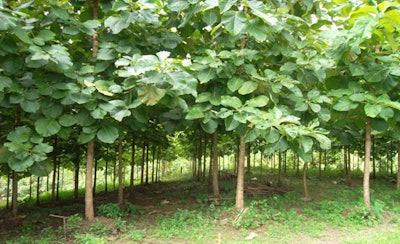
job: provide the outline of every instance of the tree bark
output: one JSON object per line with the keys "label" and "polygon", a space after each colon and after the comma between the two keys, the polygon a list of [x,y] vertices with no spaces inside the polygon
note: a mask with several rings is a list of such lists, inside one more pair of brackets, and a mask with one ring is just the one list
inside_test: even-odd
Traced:
{"label": "tree bark", "polygon": [[371,154],[371,118],[367,117],[366,129],[365,136],[365,150],[364,167],[363,186],[363,190],[364,206],[369,207],[370,205],[370,191],[369,187],[370,179],[370,170],[371,164],[370,160]]}
{"label": "tree bark", "polygon": [[145,182],[145,184],[148,184],[149,182],[149,143],[150,142],[146,141],[146,157],[145,161],[146,165]]}
{"label": "tree bark", "polygon": [[141,171],[141,175],[140,184],[143,185],[144,183],[144,174],[145,158],[145,154],[146,156],[145,152],[146,146],[145,141],[143,141],[142,154],[142,158]]}
{"label": "tree bark", "polygon": [[85,219],[91,222],[94,220],[94,215],[93,196],[92,175],[93,168],[94,152],[94,140],[92,140],[88,142],[87,149],[86,171],[85,186]]}
{"label": "tree bark", "polygon": [[219,196],[219,191],[218,172],[219,168],[218,161],[218,133],[216,130],[212,135],[212,178],[213,192],[214,196]]}
{"label": "tree bark", "polygon": [[79,166],[79,161],[80,157],[79,156],[79,152],[77,152],[77,155],[74,162],[75,167],[74,172],[74,199],[77,200],[79,195]]}
{"label": "tree bark", "polygon": [[352,185],[351,168],[351,163],[350,150],[350,146],[347,146],[347,150],[344,152],[346,152],[345,155],[347,163],[347,186],[351,187]]}
{"label": "tree bark", "polygon": [[132,150],[131,155],[131,164],[130,181],[130,191],[133,191],[134,183],[134,174],[135,158],[135,139],[133,136],[132,140],[132,144],[131,149]]}
{"label": "tree bark", "polygon": [[98,159],[96,159],[98,158],[94,159],[94,169],[93,174],[94,172],[93,183],[93,194],[95,197],[96,193],[97,183],[97,179],[98,163]]}
{"label": "tree bark", "polygon": [[13,170],[12,183],[12,213],[13,217],[17,217],[18,213],[18,173],[14,171]]}
{"label": "tree bark", "polygon": [[244,208],[244,171],[245,157],[245,153],[246,145],[244,141],[244,136],[240,136],[239,151],[238,163],[237,172],[237,183],[236,194],[235,205],[236,209],[240,209]]}
{"label": "tree bark", "polygon": [[400,189],[400,142],[398,142],[397,145],[397,155],[398,153],[397,162],[398,169],[397,172],[397,189]]}
{"label": "tree bark", "polygon": [[123,146],[121,137],[118,141],[118,203],[121,209],[125,209],[124,201],[123,196],[123,160],[122,156],[123,152]]}
{"label": "tree bark", "polygon": [[307,162],[303,162],[303,182],[304,196],[303,200],[306,201],[310,201],[308,190],[307,181],[307,172],[308,164]]}
{"label": "tree bark", "polygon": [[40,177],[37,177],[37,181],[36,194],[36,206],[39,206],[40,204]]}

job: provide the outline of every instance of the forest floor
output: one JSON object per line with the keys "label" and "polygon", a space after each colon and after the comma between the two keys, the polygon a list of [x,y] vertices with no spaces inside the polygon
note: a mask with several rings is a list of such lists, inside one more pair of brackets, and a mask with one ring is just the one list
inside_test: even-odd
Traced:
{"label": "forest floor", "polygon": [[[21,206],[19,218],[11,218],[8,210],[0,211],[0,243],[141,243],[329,243],[400,243],[400,194],[388,177],[371,181],[372,209],[364,208],[362,202],[362,190],[361,179],[354,179],[352,187],[345,186],[343,180],[337,177],[330,177],[320,180],[313,178],[308,178],[310,201],[303,201],[302,179],[293,175],[282,178],[282,183],[278,188],[266,180],[255,179],[246,181],[246,208],[241,211],[234,209],[234,183],[226,179],[221,179],[221,198],[215,199],[209,193],[207,183],[190,180],[163,182],[140,186],[135,186],[134,191],[125,190],[126,210],[120,210],[116,204],[117,195],[115,191],[107,193],[98,193],[95,198],[96,212],[96,222],[87,224],[82,218],[84,211],[83,198],[78,201],[66,200],[44,203],[40,207],[32,206]],[[50,215],[67,216],[65,233],[62,219]]]}

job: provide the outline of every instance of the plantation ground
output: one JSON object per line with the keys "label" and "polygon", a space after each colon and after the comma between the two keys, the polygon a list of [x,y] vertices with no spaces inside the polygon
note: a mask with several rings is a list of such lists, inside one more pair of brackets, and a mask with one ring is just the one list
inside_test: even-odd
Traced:
{"label": "plantation ground", "polygon": [[[207,184],[190,180],[164,182],[143,186],[137,186],[133,192],[126,191],[127,208],[122,212],[115,203],[117,198],[116,192],[97,194],[95,200],[97,211],[96,222],[91,224],[82,221],[84,208],[83,201],[62,200],[56,203],[46,203],[39,207],[21,206],[21,216],[16,219],[9,218],[10,214],[4,210],[1,214],[0,227],[0,242],[13,243],[400,243],[400,192],[396,191],[395,186],[387,176],[371,181],[373,210],[369,211],[363,207],[361,178],[354,179],[352,187],[346,187],[340,177],[327,177],[321,180],[311,177],[308,181],[312,201],[306,202],[302,201],[302,183],[300,177],[293,175],[284,177],[278,190],[289,192],[268,197],[263,194],[248,196],[246,202],[247,209],[243,213],[234,209],[234,200],[233,183],[226,180],[221,182],[223,194],[220,200],[211,199],[207,193]],[[61,219],[50,217],[49,214],[68,216],[66,238],[64,234]],[[265,177],[258,177],[256,185],[265,184]],[[247,180],[247,185],[254,184],[254,181]],[[275,188],[274,183],[271,189]]]}

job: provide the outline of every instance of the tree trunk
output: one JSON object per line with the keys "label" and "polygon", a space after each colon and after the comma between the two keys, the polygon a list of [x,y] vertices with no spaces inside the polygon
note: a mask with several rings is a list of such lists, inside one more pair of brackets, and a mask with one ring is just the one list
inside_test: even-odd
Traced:
{"label": "tree trunk", "polygon": [[123,196],[123,160],[122,156],[123,152],[123,148],[122,139],[120,138],[118,142],[118,203],[121,209],[125,209],[124,201]]}
{"label": "tree trunk", "polygon": [[367,117],[365,140],[365,150],[364,167],[363,186],[363,190],[364,206],[369,207],[370,205],[370,191],[369,187],[370,179],[370,170],[371,164],[370,160],[371,154],[371,118]]}
{"label": "tree trunk", "polygon": [[[85,219],[90,222],[94,222],[94,214],[93,195],[92,174],[93,169],[94,151],[95,143],[94,138],[88,142],[87,147],[86,173],[85,178]],[[92,36],[92,56],[96,58],[98,51],[98,45],[97,32],[95,31]],[[93,10],[93,19],[96,20],[98,19],[98,0],[93,0],[92,4]]]}
{"label": "tree trunk", "polygon": [[107,194],[108,190],[108,175],[109,161],[108,163],[109,156],[109,152],[107,147],[106,152],[105,167],[105,172],[104,177],[105,175],[104,179],[105,177],[105,191]]}
{"label": "tree trunk", "polygon": [[79,166],[80,168],[79,162],[80,156],[79,158],[79,154],[77,151],[77,155],[75,159],[74,166],[75,164],[74,175],[74,199],[77,200],[79,195]]}
{"label": "tree trunk", "polygon": [[52,153],[53,165],[52,185],[52,188],[51,199],[54,200],[56,199],[56,187],[57,169],[57,138],[56,136],[54,137],[53,148],[54,148]]}
{"label": "tree trunk", "polygon": [[[203,144],[204,142],[203,149],[203,171],[202,169],[203,174],[203,178],[205,181],[206,177],[206,166],[207,154],[207,150],[208,134],[204,132],[203,131],[204,137],[204,139]],[[207,179],[210,179],[211,173],[211,168],[210,166],[209,173],[209,178]],[[211,158],[211,154],[210,152],[210,156]],[[211,145],[210,145],[211,147],[213,146]],[[209,150],[212,151],[212,150],[213,149]],[[211,160],[210,161],[211,163]]]}
{"label": "tree trunk", "polygon": [[94,170],[93,174],[94,172],[93,183],[93,194],[95,197],[96,193],[97,183],[97,178],[98,164],[98,160],[96,157],[94,160]]}
{"label": "tree trunk", "polygon": [[397,160],[397,167],[398,165],[397,169],[398,167],[397,174],[397,189],[400,189],[400,142],[398,142],[397,145],[397,155],[398,153]]}
{"label": "tree trunk", "polygon": [[246,159],[246,171],[249,175],[251,172],[251,143],[247,143]]}
{"label": "tree trunk", "polygon": [[134,174],[135,158],[135,139],[133,136],[132,140],[132,144],[131,149],[132,150],[131,155],[131,164],[130,181],[130,191],[133,191],[134,183]]}
{"label": "tree trunk", "polygon": [[155,159],[156,147],[157,146],[153,145],[152,150],[152,167],[151,178],[151,182],[154,183],[155,165]]}
{"label": "tree trunk", "polygon": [[12,185],[12,211],[13,217],[17,217],[18,213],[18,173],[14,171],[13,170]]}
{"label": "tree trunk", "polygon": [[141,175],[140,184],[143,185],[144,183],[144,172],[145,160],[146,152],[145,154],[146,150],[145,151],[146,147],[145,141],[143,141],[142,152],[142,157],[141,172],[140,171]]}
{"label": "tree trunk", "polygon": [[282,158],[280,150],[278,153],[278,175],[277,179],[278,185],[281,185],[281,175],[282,173],[281,174],[282,169],[281,171],[282,167]]}
{"label": "tree trunk", "polygon": [[56,163],[57,161],[57,177],[56,192],[56,198],[57,202],[59,200],[59,196],[60,182],[60,161],[57,157]]}
{"label": "tree trunk", "polygon": [[202,180],[202,151],[203,153],[202,146],[202,138],[200,135],[198,141],[197,162],[197,180],[200,181]]}
{"label": "tree trunk", "polygon": [[344,152],[346,152],[345,155],[347,157],[346,162],[347,160],[347,186],[351,187],[352,186],[351,169],[351,163],[350,150],[350,146],[347,146],[347,150]]}
{"label": "tree trunk", "polygon": [[307,183],[307,172],[308,164],[307,162],[303,162],[303,182],[304,196],[303,200],[306,201],[310,201],[308,190]]}
{"label": "tree trunk", "polygon": [[212,178],[213,192],[214,196],[219,196],[219,191],[218,172],[219,169],[218,164],[218,133],[216,130],[212,135]]}
{"label": "tree trunk", "polygon": [[94,140],[92,140],[88,142],[87,149],[87,153],[85,181],[85,219],[91,223],[94,219],[94,213],[93,196],[92,175],[93,168],[94,152]]}
{"label": "tree trunk", "polygon": [[321,180],[322,178],[322,152],[321,148],[319,148],[318,161],[318,179]]}
{"label": "tree trunk", "polygon": [[237,174],[237,183],[236,194],[235,205],[236,209],[240,209],[244,208],[244,171],[245,157],[245,153],[246,145],[244,141],[244,136],[240,136],[239,151],[238,161]]}
{"label": "tree trunk", "polygon": [[9,209],[10,207],[10,202],[9,204],[10,196],[10,189],[11,181],[12,175],[11,177],[12,172],[8,167],[7,178],[7,185],[6,200],[6,209]]}
{"label": "tree trunk", "polygon": [[29,199],[28,197],[29,201],[32,199],[32,184],[33,186],[32,174],[29,178]]}
{"label": "tree trunk", "polygon": [[149,182],[149,144],[147,140],[146,142],[146,157],[145,161],[146,165],[145,182],[145,184],[148,184]]}
{"label": "tree trunk", "polygon": [[37,177],[37,181],[36,194],[36,206],[39,206],[40,204],[40,177]]}
{"label": "tree trunk", "polygon": [[376,159],[375,154],[375,137],[373,136],[371,136],[371,142],[372,146],[371,144],[372,149],[371,147],[372,163],[372,168],[373,172],[372,173],[372,177],[375,181],[376,177],[376,162],[375,157]]}

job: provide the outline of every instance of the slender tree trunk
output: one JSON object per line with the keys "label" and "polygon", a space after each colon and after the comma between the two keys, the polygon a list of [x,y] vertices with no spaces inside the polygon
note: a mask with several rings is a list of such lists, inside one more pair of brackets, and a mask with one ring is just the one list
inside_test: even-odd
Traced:
{"label": "slender tree trunk", "polygon": [[245,157],[245,153],[246,145],[244,141],[244,136],[240,136],[239,153],[238,159],[238,163],[237,172],[238,170],[237,177],[237,183],[236,194],[235,205],[236,209],[240,209],[244,208],[244,171]]}
{"label": "slender tree trunk", "polygon": [[246,171],[249,175],[251,172],[251,143],[247,143],[246,156]]}
{"label": "slender tree trunk", "polygon": [[[92,181],[94,154],[95,141],[93,139],[88,142],[87,147],[86,173],[85,178],[85,219],[90,222],[94,222],[94,216],[93,193],[93,186]],[[95,31],[92,36],[92,56],[97,58],[98,48],[98,33]],[[96,20],[98,19],[98,0],[92,0],[93,15],[93,19]]]}
{"label": "slender tree trunk", "polygon": [[352,185],[351,168],[351,163],[350,150],[350,146],[347,146],[347,153],[345,154],[347,158],[347,166],[348,164],[347,169],[347,186],[351,187]]}
{"label": "slender tree trunk", "polygon": [[105,180],[105,191],[107,194],[108,190],[108,175],[109,161],[108,163],[109,156],[109,152],[107,147],[106,152],[105,167],[105,172],[104,176]]}
{"label": "slender tree trunk", "polygon": [[8,168],[7,177],[7,184],[6,201],[6,209],[9,209],[10,207],[10,190],[11,180],[13,172],[9,169]]}
{"label": "slender tree trunk", "polygon": [[58,141],[57,136],[54,137],[53,148],[54,148],[52,153],[53,167],[52,184],[52,195],[51,199],[54,200],[56,199],[56,186],[57,172],[57,168],[58,164],[57,163],[58,146]]}
{"label": "slender tree trunk", "polygon": [[33,185],[32,174],[29,178],[29,202],[32,198],[32,187]]}
{"label": "slender tree trunk", "polygon": [[219,191],[218,172],[219,168],[218,161],[218,133],[216,130],[212,135],[212,176],[213,188],[213,192],[214,196],[219,196]]}
{"label": "slender tree trunk", "polygon": [[116,185],[117,171],[117,165],[118,164],[114,163],[113,172],[113,191],[115,191]]}
{"label": "slender tree trunk", "polygon": [[57,201],[61,198],[59,198],[60,180],[60,161],[57,157],[56,163],[57,161],[57,177],[56,192],[56,199]]}
{"label": "slender tree trunk", "polygon": [[94,172],[93,183],[93,193],[94,197],[96,195],[97,181],[98,164],[98,160],[96,157],[94,160],[94,170],[93,174]]}
{"label": "slender tree trunk", "polygon": [[92,140],[88,142],[87,149],[87,154],[85,180],[85,219],[91,223],[94,219],[94,215],[93,194],[93,190],[92,177],[93,171],[94,149],[94,140]]}
{"label": "slender tree trunk", "polygon": [[12,185],[12,213],[13,217],[17,217],[18,213],[18,179],[19,181],[18,173],[14,171],[13,170]]}
{"label": "slender tree trunk", "polygon": [[263,162],[264,154],[262,150],[261,149],[260,162],[260,174],[262,177],[263,169]]}
{"label": "slender tree trunk", "polygon": [[36,194],[36,206],[39,206],[40,204],[40,177],[37,177],[37,181]]}
{"label": "slender tree trunk", "polygon": [[123,196],[123,160],[122,156],[123,152],[123,146],[121,137],[118,141],[118,203],[121,209],[125,209],[124,201]]}
{"label": "slender tree trunk", "polygon": [[74,175],[74,199],[77,200],[79,196],[79,170],[80,166],[79,163],[80,155],[79,157],[79,152],[77,152],[77,157],[75,159],[74,166],[75,164]]}
{"label": "slender tree trunk", "polygon": [[375,137],[373,136],[371,136],[371,142],[372,146],[371,150],[372,160],[372,171],[373,169],[372,175],[372,177],[375,181],[376,177],[376,162],[375,157],[376,159],[375,154]]}
{"label": "slender tree trunk", "polygon": [[197,162],[198,166],[197,167],[197,180],[200,181],[202,180],[202,177],[200,176],[204,175],[202,173],[202,151],[203,153],[202,146],[202,138],[200,135],[198,141]]}
{"label": "slender tree trunk", "polygon": [[364,167],[363,186],[363,190],[364,206],[369,207],[370,205],[370,191],[369,187],[370,179],[370,170],[371,164],[370,160],[371,154],[371,118],[367,117],[365,140],[365,150]]}
{"label": "slender tree trunk", "polygon": [[135,139],[133,136],[132,140],[132,144],[131,149],[132,150],[131,155],[131,164],[130,181],[130,190],[133,191],[134,183],[134,174],[135,158]]}
{"label": "slender tree trunk", "polygon": [[149,182],[149,144],[150,143],[146,142],[146,157],[145,161],[146,165],[145,182],[145,184],[148,184]]}
{"label": "slender tree trunk", "polygon": [[397,172],[397,189],[400,189],[400,142],[398,142],[397,145],[397,169],[398,167]]}
{"label": "slender tree trunk", "polygon": [[303,182],[304,196],[303,200],[306,201],[310,201],[308,190],[307,183],[307,172],[308,164],[307,162],[303,162]]}
{"label": "slender tree trunk", "polygon": [[280,150],[278,153],[278,175],[277,180],[279,186],[281,184],[282,164],[282,158]]}
{"label": "slender tree trunk", "polygon": [[319,148],[318,161],[318,179],[321,180],[322,178],[322,152],[321,148]]}
{"label": "slender tree trunk", "polygon": [[154,178],[155,170],[155,159],[156,147],[157,146],[153,145],[152,156],[152,167],[151,178],[151,182],[154,183],[154,182],[155,176]]}
{"label": "slender tree trunk", "polygon": [[146,146],[145,141],[143,141],[142,154],[142,160],[141,171],[141,175],[140,184],[143,185],[144,183],[144,172],[145,162],[146,150]]}
{"label": "slender tree trunk", "polygon": [[[207,150],[208,134],[204,132],[203,131],[204,137],[204,139],[203,144],[204,142],[203,149],[203,171],[202,169],[203,174],[203,178],[205,181],[206,177],[206,166],[207,154]],[[211,171],[211,167],[210,166],[209,173],[209,178],[207,179],[210,179],[211,173],[210,175]],[[212,150],[211,148],[210,152]],[[210,146],[212,147],[211,144]],[[211,153],[210,154],[211,156]]]}

